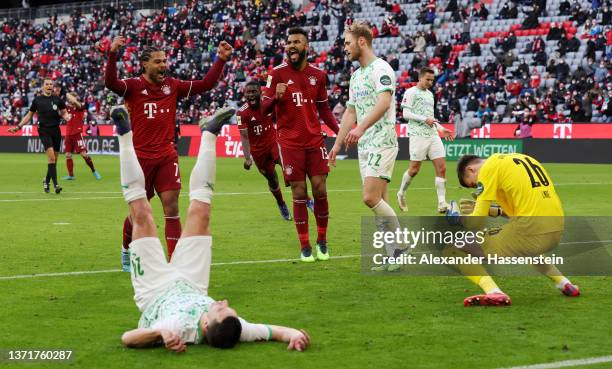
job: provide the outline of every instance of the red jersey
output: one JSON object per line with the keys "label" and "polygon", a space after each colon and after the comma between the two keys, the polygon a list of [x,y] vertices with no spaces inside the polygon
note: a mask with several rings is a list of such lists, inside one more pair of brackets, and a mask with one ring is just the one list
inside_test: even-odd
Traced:
{"label": "red jersey", "polygon": [[82,131],[86,109],[84,105],[80,108],[81,109],[67,105],[66,109],[68,114],[72,115],[70,119],[67,123],[66,130],[66,135],[82,134]]}
{"label": "red jersey", "polygon": [[159,85],[149,83],[142,77],[121,80],[125,85],[125,92],[123,96],[125,100],[125,105],[129,113],[133,136],[134,147],[138,157],[144,159],[154,159],[177,154],[174,146],[175,132],[177,99],[189,96],[191,81],[183,81],[168,77]]}
{"label": "red jersey", "polygon": [[252,152],[260,152],[269,150],[270,146],[276,144],[276,130],[273,124],[272,114],[267,115],[263,114],[261,107],[257,110],[251,109],[248,104],[244,104],[238,111],[237,115],[238,129],[243,130],[248,130],[248,136],[250,147]]}
{"label": "red jersey", "polygon": [[282,98],[276,102],[276,113],[278,136],[278,142],[285,147],[301,148],[306,147],[319,147],[323,139],[322,131],[316,104],[327,101],[327,76],[325,72],[309,64],[303,71],[298,71],[286,63],[282,63],[273,69],[269,74],[264,91],[264,98],[274,98],[277,83],[287,83],[287,88]]}
{"label": "red jersey", "polygon": [[105,86],[124,98],[126,107],[129,113],[133,134],[133,140],[136,153],[139,159],[155,159],[177,154],[174,147],[176,112],[178,98],[188,97],[212,89],[217,82],[223,70],[225,62],[218,58],[202,80],[187,81],[166,77],[160,85],[153,84],[146,81],[143,76],[121,80],[117,79],[116,62],[117,53],[110,53],[105,73]]}

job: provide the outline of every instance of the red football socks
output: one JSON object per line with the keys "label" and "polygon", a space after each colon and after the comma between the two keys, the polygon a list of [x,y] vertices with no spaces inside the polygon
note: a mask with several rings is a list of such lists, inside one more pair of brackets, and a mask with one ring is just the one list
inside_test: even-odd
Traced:
{"label": "red football socks", "polygon": [[174,251],[182,230],[179,216],[175,216],[173,217],[165,217],[165,235],[167,247],[168,255],[168,259],[170,260],[172,255]]}
{"label": "red football socks", "polygon": [[68,174],[69,176],[73,176],[73,168],[74,164],[73,163],[73,159],[71,158],[67,158],[66,161],[67,168]]}
{"label": "red football socks", "polygon": [[294,221],[300,242],[301,248],[302,250],[310,247],[308,228],[308,219],[307,200],[297,200],[293,199],[293,207]]}
{"label": "red football socks", "polygon": [[326,195],[326,197],[314,198],[314,212],[316,220],[318,237],[317,238],[317,243],[326,242],[326,237],[328,222],[329,213],[328,208],[328,203]]}

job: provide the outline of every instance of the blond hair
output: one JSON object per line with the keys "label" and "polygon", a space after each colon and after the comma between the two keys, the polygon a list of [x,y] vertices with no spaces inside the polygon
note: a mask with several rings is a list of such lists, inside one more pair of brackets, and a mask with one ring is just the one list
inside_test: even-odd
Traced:
{"label": "blond hair", "polygon": [[368,23],[360,21],[355,21],[350,25],[346,28],[345,33],[348,33],[355,37],[358,40],[360,36],[365,38],[367,45],[371,47],[373,38],[372,30]]}

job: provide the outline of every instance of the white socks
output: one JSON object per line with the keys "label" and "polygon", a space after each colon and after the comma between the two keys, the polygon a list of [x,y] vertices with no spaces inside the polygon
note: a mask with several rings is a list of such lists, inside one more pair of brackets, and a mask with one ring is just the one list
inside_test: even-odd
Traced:
{"label": "white socks", "polygon": [[120,157],[120,170],[121,184],[124,198],[128,203],[141,198],[146,198],[145,183],[144,175],[141,167],[136,155],[132,140],[132,131],[118,137]]}
{"label": "white socks", "polygon": [[[376,214],[376,220],[377,226],[379,230],[386,231],[394,232],[401,227],[400,225],[395,212],[384,200],[385,199],[381,199],[380,202],[370,209]],[[396,244],[389,244],[385,243],[385,248],[388,256],[394,256],[395,250],[399,248]]]}
{"label": "white socks", "polygon": [[216,136],[208,131],[203,131],[198,155],[196,163],[191,173],[190,180],[190,200],[195,200],[210,204],[212,199],[216,177]]}
{"label": "white socks", "polygon": [[446,203],[445,195],[446,191],[445,187],[446,179],[444,178],[439,177],[435,177],[435,185],[438,198],[438,203]]}
{"label": "white socks", "polygon": [[410,176],[408,171],[405,171],[403,175],[399,191],[402,193],[405,193],[413,177]]}

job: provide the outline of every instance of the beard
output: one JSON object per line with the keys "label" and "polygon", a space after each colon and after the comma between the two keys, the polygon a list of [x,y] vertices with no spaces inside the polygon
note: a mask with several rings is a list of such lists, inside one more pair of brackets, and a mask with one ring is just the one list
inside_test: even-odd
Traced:
{"label": "beard", "polygon": [[358,61],[361,55],[361,52],[359,48],[355,48],[355,49],[351,51],[349,59],[351,62]]}
{"label": "beard", "polygon": [[295,62],[291,60],[291,53],[287,53],[288,59],[288,60],[292,66],[296,69],[299,67],[306,58],[306,50],[303,50],[299,52],[298,53],[299,56]]}

